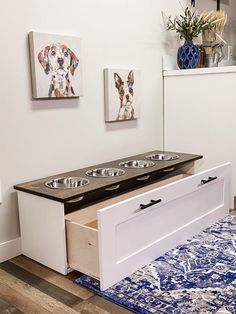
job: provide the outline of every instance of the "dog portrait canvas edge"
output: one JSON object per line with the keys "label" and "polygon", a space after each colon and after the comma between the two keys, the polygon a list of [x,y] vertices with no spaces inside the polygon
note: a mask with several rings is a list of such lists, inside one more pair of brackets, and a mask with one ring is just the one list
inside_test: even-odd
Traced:
{"label": "dog portrait canvas edge", "polygon": [[104,91],[105,107],[105,122],[114,122],[109,120],[109,92],[107,87],[108,85],[108,70],[110,69],[106,68],[104,70]]}
{"label": "dog portrait canvas edge", "polygon": [[[79,37],[72,35],[65,35],[45,33],[34,31],[30,31],[28,34],[29,53],[30,65],[31,80],[32,90],[32,98],[35,100],[46,100],[69,99],[73,99],[78,98],[83,95],[82,77],[81,56],[81,40]],[[42,84],[38,78],[37,73],[39,66],[39,61],[38,56],[39,52],[35,45],[35,41],[38,35],[42,36],[48,36],[52,37],[51,43],[55,42],[54,41],[53,37],[55,36],[55,41],[57,41],[61,37],[65,39],[69,38],[71,40],[75,40],[79,42],[78,48],[80,53],[79,56],[79,78],[78,84],[76,80],[76,91],[79,90],[78,94],[74,95],[73,94],[64,96],[64,94],[62,97],[58,96],[50,97],[46,92],[44,96],[40,91],[40,84]],[[72,82],[75,80],[72,76]]]}
{"label": "dog portrait canvas edge", "polygon": [[34,37],[34,33],[32,30],[28,35],[29,48],[30,62],[31,76],[32,92],[32,96],[35,100],[37,97],[36,79],[35,59],[34,56],[35,47],[34,46],[34,40],[33,35]]}

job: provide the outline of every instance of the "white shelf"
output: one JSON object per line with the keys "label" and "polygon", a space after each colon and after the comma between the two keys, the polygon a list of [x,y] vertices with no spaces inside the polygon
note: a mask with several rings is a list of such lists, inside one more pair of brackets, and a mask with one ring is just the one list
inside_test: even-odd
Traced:
{"label": "white shelf", "polygon": [[223,66],[208,68],[198,68],[194,69],[176,70],[163,70],[163,75],[164,77],[171,76],[175,76],[194,75],[198,75],[215,74],[220,73],[218,74],[227,73],[236,73],[236,67],[235,65],[233,66]]}

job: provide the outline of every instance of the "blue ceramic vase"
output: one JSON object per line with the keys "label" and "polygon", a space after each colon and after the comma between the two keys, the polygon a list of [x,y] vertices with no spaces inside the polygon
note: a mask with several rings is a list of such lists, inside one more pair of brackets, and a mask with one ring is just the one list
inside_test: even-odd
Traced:
{"label": "blue ceramic vase", "polygon": [[193,42],[192,41],[188,41],[186,40],[184,44],[180,47],[179,47],[177,55],[177,63],[180,69],[189,69],[196,68],[198,63],[199,55],[199,51],[197,46],[193,44]]}

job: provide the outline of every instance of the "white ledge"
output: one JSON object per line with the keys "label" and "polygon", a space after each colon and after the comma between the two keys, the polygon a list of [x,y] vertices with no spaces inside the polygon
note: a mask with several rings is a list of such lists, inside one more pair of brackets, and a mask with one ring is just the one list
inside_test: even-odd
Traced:
{"label": "white ledge", "polygon": [[221,66],[223,67],[218,66],[220,67],[202,68],[191,69],[177,70],[163,70],[163,75],[164,77],[171,76],[175,76],[194,75],[199,75],[214,74],[233,73],[235,72],[236,74],[236,66]]}

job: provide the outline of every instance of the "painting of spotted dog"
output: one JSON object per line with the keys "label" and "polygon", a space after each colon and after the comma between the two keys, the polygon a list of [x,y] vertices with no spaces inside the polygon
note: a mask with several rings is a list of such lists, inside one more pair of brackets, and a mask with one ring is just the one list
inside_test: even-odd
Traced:
{"label": "painting of spotted dog", "polygon": [[105,81],[105,118],[106,122],[121,121],[134,120],[139,117],[139,103],[140,81],[140,70],[129,69],[125,70],[119,69],[104,69]]}
{"label": "painting of spotted dog", "polygon": [[33,93],[33,98],[65,98],[78,97],[82,95],[82,84],[81,61],[81,43],[79,38],[71,36],[56,35],[34,32],[30,32],[29,35],[30,53],[31,61],[32,79]]}

